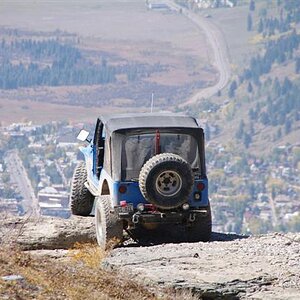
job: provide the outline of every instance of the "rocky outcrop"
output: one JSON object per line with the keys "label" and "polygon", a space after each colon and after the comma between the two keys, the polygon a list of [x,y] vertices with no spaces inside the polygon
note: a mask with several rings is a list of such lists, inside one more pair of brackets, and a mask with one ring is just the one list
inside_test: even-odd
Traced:
{"label": "rocky outcrop", "polygon": [[187,289],[192,291],[204,299],[238,299],[242,298],[251,299],[300,299],[300,234],[281,234],[276,233],[240,239],[237,235],[223,234],[214,234],[212,242],[206,243],[196,243],[164,244],[147,247],[126,247],[113,250],[110,255],[103,263],[104,267],[129,273],[146,284],[155,284],[159,286],[167,286],[182,290]]}
{"label": "rocky outcrop", "polygon": [[30,218],[5,218],[1,220],[0,233],[0,242],[7,243],[14,243],[19,246],[23,250],[52,249],[70,249],[76,242],[85,243],[95,241],[95,236],[94,217],[72,217],[69,219],[64,219],[48,217],[40,217],[36,219]]}
{"label": "rocky outcrop", "polygon": [[[146,285],[164,288],[169,287],[181,290],[190,290],[202,299],[300,299],[300,233],[281,234],[277,233],[248,237],[235,234],[213,233],[210,243],[164,243],[158,238],[155,245],[145,242],[146,246],[141,246],[130,239],[122,246],[111,251],[102,263],[102,267],[111,270],[116,270],[136,279]],[[0,241],[17,243],[22,250],[35,250],[36,254],[49,256],[55,258],[69,255],[68,251],[56,249],[69,249],[77,242],[95,242],[94,218],[90,217],[73,217],[67,220],[47,217],[41,217],[37,219],[3,219],[0,228]]]}

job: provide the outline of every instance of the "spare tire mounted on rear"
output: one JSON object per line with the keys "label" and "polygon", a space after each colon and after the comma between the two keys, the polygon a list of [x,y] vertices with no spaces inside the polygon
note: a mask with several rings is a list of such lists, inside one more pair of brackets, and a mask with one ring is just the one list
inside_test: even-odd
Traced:
{"label": "spare tire mounted on rear", "polygon": [[139,186],[142,194],[149,202],[162,209],[172,209],[177,207],[188,201],[188,198],[191,192],[194,181],[194,178],[192,170],[190,166],[183,158],[178,155],[170,153],[164,153],[162,154],[158,154],[147,161],[142,168],[139,175]]}

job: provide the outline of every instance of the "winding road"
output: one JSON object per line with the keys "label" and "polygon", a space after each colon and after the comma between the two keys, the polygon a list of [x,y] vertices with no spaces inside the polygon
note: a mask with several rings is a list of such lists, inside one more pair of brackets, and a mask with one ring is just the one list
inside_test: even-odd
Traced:
{"label": "winding road", "polygon": [[219,72],[219,76],[218,81],[215,85],[207,87],[199,91],[195,94],[187,101],[178,106],[181,107],[191,104],[195,103],[200,100],[204,98],[208,98],[216,94],[218,91],[223,89],[228,83],[230,79],[231,74],[230,69],[230,63],[227,45],[224,36],[222,32],[213,22],[208,19],[204,17],[194,13],[189,10],[178,5],[172,1],[166,0],[165,3],[171,8],[178,12],[181,11],[182,14],[189,19],[199,28],[203,30],[211,46],[214,59],[213,63],[215,67]]}

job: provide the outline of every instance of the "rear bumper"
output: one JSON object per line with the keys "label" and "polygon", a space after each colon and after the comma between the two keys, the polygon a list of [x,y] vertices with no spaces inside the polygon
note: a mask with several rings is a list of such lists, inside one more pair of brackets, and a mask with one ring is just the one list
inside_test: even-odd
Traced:
{"label": "rear bumper", "polygon": [[196,219],[205,217],[208,215],[208,211],[206,208],[196,209],[183,212],[152,212],[148,213],[137,212],[130,214],[119,214],[119,219],[124,219],[130,221],[134,224],[168,224],[194,222]]}

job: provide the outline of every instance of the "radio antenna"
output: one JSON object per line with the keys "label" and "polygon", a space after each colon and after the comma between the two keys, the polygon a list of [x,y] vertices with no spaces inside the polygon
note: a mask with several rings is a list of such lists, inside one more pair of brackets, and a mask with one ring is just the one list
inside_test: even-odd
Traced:
{"label": "radio antenna", "polygon": [[152,92],[151,95],[151,114],[153,112],[154,100],[154,92]]}

